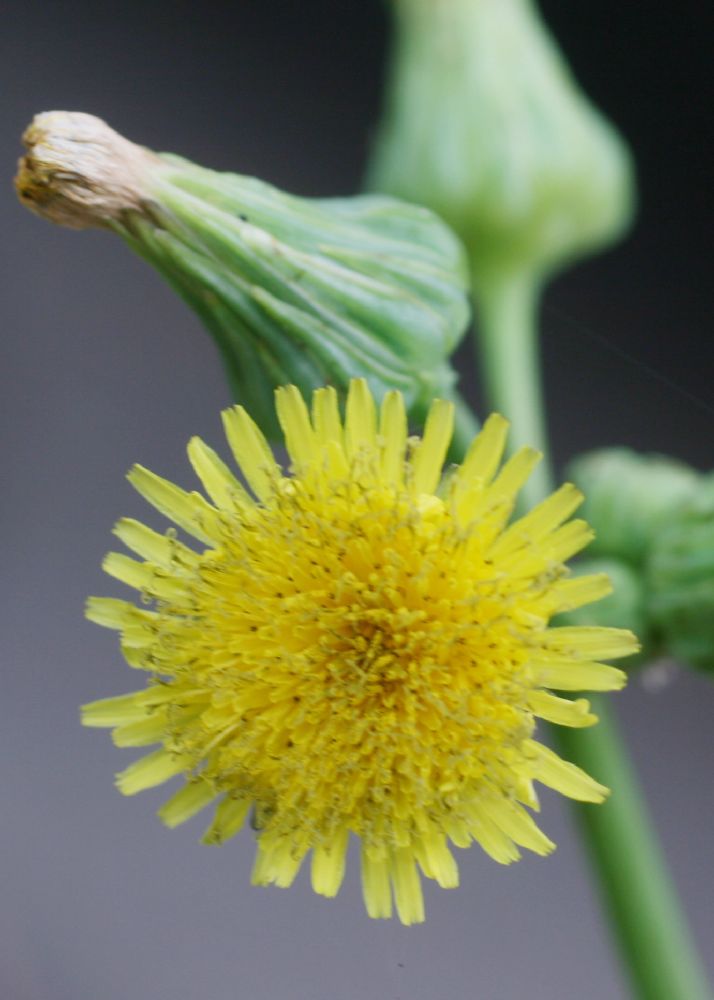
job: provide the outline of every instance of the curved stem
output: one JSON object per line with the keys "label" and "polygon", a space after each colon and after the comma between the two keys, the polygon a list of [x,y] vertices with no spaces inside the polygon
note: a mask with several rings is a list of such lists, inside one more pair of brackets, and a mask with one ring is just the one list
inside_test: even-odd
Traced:
{"label": "curved stem", "polygon": [[[603,699],[598,699],[599,724],[589,730],[553,727],[554,741],[564,756],[608,785],[613,792],[605,805],[574,805],[620,948],[637,1000],[705,1000],[711,996],[703,968],[688,935],[676,893],[665,867],[654,829],[609,707]],[[547,455],[535,320],[539,287],[528,274],[479,285],[475,294],[484,377],[492,404],[511,420],[514,444],[534,443]],[[552,491],[552,478],[547,460],[542,463],[540,478],[533,480],[526,498],[531,505]]]}

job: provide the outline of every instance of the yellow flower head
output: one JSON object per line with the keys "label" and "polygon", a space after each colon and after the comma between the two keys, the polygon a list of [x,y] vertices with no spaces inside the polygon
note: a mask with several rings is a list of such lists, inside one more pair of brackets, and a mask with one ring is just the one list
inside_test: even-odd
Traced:
{"label": "yellow flower head", "polygon": [[364,899],[371,917],[390,917],[394,898],[399,917],[408,924],[424,919],[418,868],[445,888],[457,885],[458,872],[447,842],[465,848],[474,840],[499,863],[518,859],[518,845],[544,855],[554,847],[524,807],[537,808],[534,780],[582,801],[601,801],[607,789],[533,739],[537,716],[570,727],[595,723],[586,700],[557,698],[549,689],[609,691],[625,684],[622,671],[595,661],[628,655],[637,648],[631,633],[609,628],[548,627],[550,616],[600,598],[610,590],[606,576],[569,577],[562,562],[585,545],[592,533],[583,521],[567,521],[582,496],[569,484],[508,527],[517,493],[539,457],[523,448],[498,471],[508,425],[500,416],[491,416],[460,466],[441,474],[452,431],[452,405],[434,401],[421,439],[408,437],[403,397],[387,393],[378,415],[365,381],[351,382],[344,423],[332,388],[314,392],[311,414],[295,386],[277,390],[277,410],[292,465],[286,476],[248,414],[239,406],[223,413],[227,438],[252,494],[206,444],[194,437],[187,452],[211,502],[136,466],[129,479],[147,500],[206,547],[198,551],[132,520],[120,520],[115,533],[142,561],[112,552],[105,561],[106,572],[141,591],[144,607],[113,599],[91,599],[87,613],[94,622],[120,630],[125,658],[152,676],[146,690],[84,706],[85,724],[113,727],[117,746],[161,745],[118,775],[119,790],[129,795],[182,774],[186,781],[159,812],[170,827],[218,802],[204,841],[217,844],[236,834],[251,807],[258,840],[253,882],[289,886],[310,851],[314,891],[332,897],[340,887],[350,832],[360,839]]}

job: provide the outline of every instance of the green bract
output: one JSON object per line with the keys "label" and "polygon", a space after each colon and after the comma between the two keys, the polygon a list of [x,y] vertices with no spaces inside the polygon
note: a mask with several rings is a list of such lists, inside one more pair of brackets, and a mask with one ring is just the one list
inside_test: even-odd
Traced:
{"label": "green bract", "polygon": [[449,395],[455,377],[447,361],[468,323],[460,249],[448,230],[429,212],[386,197],[368,197],[313,201],[290,196],[259,180],[203,169],[177,157],[166,157],[152,193],[158,206],[152,218],[132,217],[114,227],[143,256],[156,266],[202,318],[222,349],[238,398],[267,426],[272,420],[272,388],[291,381],[305,393],[328,383],[343,388],[356,371],[364,375],[378,397],[392,387],[401,389],[412,412],[422,415],[434,395]]}
{"label": "green bract", "polygon": [[596,605],[589,618],[594,624],[625,625],[638,631],[645,653],[673,656],[684,663],[710,671],[714,670],[714,474],[702,474],[671,457],[639,454],[624,448],[600,450],[580,456],[569,466],[569,474],[587,496],[581,511],[597,534],[588,551],[597,558],[583,568],[607,570],[613,581],[616,594]]}
{"label": "green bract", "polygon": [[571,259],[614,240],[630,220],[633,200],[632,170],[628,151],[617,133],[583,95],[530,0],[394,0],[395,35],[384,118],[379,130],[369,177],[370,186],[429,206],[440,213],[466,242],[478,279],[491,280],[499,274],[525,270],[543,275]]}
{"label": "green bract", "polygon": [[376,397],[395,387],[402,391],[413,419],[420,420],[434,396],[450,397],[455,377],[448,359],[465,330],[469,316],[466,296],[467,270],[461,245],[444,224],[428,210],[382,196],[314,200],[291,196],[257,179],[205,169],[173,155],[154,154],[123,139],[94,116],[56,112],[38,116],[24,136],[28,150],[17,179],[18,192],[27,205],[52,220],[79,228],[96,224],[118,232],[138,254],[154,265],[199,315],[218,343],[238,400],[246,406],[268,434],[276,430],[271,391],[280,384],[295,383],[304,394],[326,383],[343,390],[356,374],[366,377]]}
{"label": "green bract", "polygon": [[699,476],[696,471],[675,459],[660,455],[643,455],[625,448],[611,448],[594,451],[580,456],[569,465],[568,474],[584,493],[586,498],[582,510],[583,517],[595,528],[596,536],[589,549],[589,554],[611,556],[638,566],[643,565],[649,557],[653,543],[696,493],[699,483]]}
{"label": "green bract", "polygon": [[667,648],[681,660],[708,671],[714,670],[714,478],[711,474],[702,478],[696,494],[662,532],[654,539],[648,569],[650,616],[662,634]]}

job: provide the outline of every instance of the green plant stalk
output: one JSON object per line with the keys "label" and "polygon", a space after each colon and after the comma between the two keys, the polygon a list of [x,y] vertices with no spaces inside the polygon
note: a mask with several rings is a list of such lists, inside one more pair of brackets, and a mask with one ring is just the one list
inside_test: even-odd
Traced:
{"label": "green plant stalk", "polygon": [[454,405],[454,432],[448,455],[448,461],[458,462],[462,459],[479,430],[479,426],[470,407],[456,390],[452,390],[450,398]]}
{"label": "green plant stalk", "polygon": [[[648,812],[611,711],[605,700],[598,697],[596,710],[600,720],[594,728],[585,730],[552,727],[554,742],[563,755],[611,788],[611,797],[602,805],[573,804],[595,870],[620,950],[638,1000],[706,1000],[712,996],[704,969],[694,948]],[[529,504],[543,499],[554,487],[548,463],[536,328],[537,285],[529,278],[518,276],[479,285],[476,296],[482,369],[491,404],[511,420],[514,443],[534,443],[543,451],[545,459],[540,478],[533,481],[527,497]]]}
{"label": "green plant stalk", "polygon": [[491,407],[498,410],[511,421],[510,448],[514,450],[526,445],[538,448],[543,454],[543,459],[522,491],[522,502],[530,508],[547,494],[552,478],[549,462],[540,373],[540,358],[535,326],[540,292],[540,280],[528,271],[513,276],[500,274],[485,280],[481,277],[474,284],[475,313],[477,320],[476,335],[482,375]]}
{"label": "green plant stalk", "polygon": [[605,699],[600,696],[591,700],[599,721],[593,729],[573,730],[561,728],[557,735],[557,746],[564,756],[610,786],[612,796],[603,806],[576,806],[576,817],[599,877],[605,902],[612,918],[622,956],[629,970],[637,997],[643,1000],[704,1000],[711,996],[705,972],[695,951],[643,799],[612,711]]}

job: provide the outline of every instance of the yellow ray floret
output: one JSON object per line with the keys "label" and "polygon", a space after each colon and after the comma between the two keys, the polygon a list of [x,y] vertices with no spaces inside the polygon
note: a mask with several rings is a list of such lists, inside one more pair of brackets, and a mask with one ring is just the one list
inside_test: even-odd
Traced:
{"label": "yellow ray floret", "polygon": [[520,847],[545,855],[554,848],[527,810],[539,808],[534,781],[578,800],[600,802],[608,790],[535,740],[536,719],[576,728],[597,722],[586,699],[557,696],[554,691],[613,690],[624,685],[624,672],[599,661],[629,655],[638,647],[631,633],[607,628],[549,627],[551,616],[605,596],[610,585],[603,575],[570,578],[562,561],[587,544],[591,533],[583,522],[569,519],[582,497],[568,484],[509,526],[517,495],[539,456],[524,448],[500,468],[508,424],[498,415],[489,418],[459,467],[442,472],[454,422],[450,403],[434,402],[421,439],[409,438],[403,398],[390,391],[378,409],[364,381],[352,382],[343,422],[334,390],[318,389],[309,409],[295,386],[277,392],[277,414],[285,436],[291,469],[281,470],[258,428],[240,406],[223,414],[227,438],[248,486],[200,439],[191,440],[188,457],[210,501],[137,467],[129,478],[149,502],[206,547],[198,549],[125,518],[115,532],[139,560],[111,552],[104,569],[140,592],[144,607],[114,599],[92,598],[87,616],[121,633],[122,650],[130,665],[150,673],[147,689],[83,707],[85,725],[112,727],[118,746],[157,746],[118,775],[119,790],[129,795],[183,774],[185,781],[159,812],[172,828],[210,805],[216,809],[203,841],[220,844],[237,833],[249,812],[258,837],[253,882],[288,886],[309,853],[314,891],[333,897],[342,883],[349,837],[359,837],[366,912],[376,918],[396,914],[407,925],[424,919],[420,873],[447,888],[458,885],[458,870],[450,848],[476,843],[501,864],[518,859]]}

